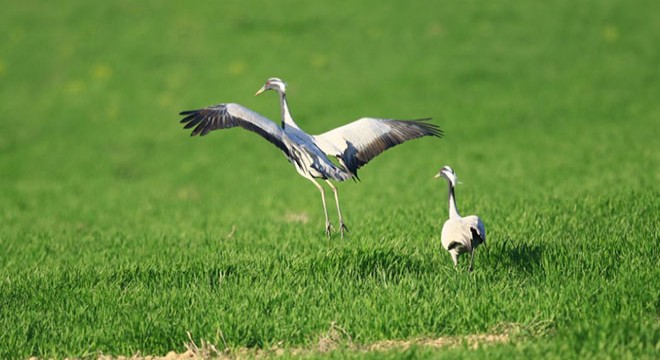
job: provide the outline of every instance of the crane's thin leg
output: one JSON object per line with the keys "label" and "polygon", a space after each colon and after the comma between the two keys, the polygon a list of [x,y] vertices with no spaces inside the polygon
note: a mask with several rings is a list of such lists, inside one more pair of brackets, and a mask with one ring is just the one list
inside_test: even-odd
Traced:
{"label": "crane's thin leg", "polygon": [[340,227],[341,238],[343,239],[344,233],[344,231],[348,232],[349,230],[345,224],[342,215],[340,208],[337,188],[328,180],[326,178],[325,182],[329,185],[332,190],[334,194],[339,219]]}
{"label": "crane's thin leg", "polygon": [[332,226],[329,220],[327,209],[326,205],[325,192],[323,188],[314,178],[310,178],[310,180],[319,190],[321,194],[322,202],[324,210],[325,220],[325,228],[326,236],[329,238],[331,234],[331,230]]}
{"label": "crane's thin leg", "polygon": [[474,248],[471,252],[469,268],[470,273],[472,270],[473,272],[473,264],[474,252]]}

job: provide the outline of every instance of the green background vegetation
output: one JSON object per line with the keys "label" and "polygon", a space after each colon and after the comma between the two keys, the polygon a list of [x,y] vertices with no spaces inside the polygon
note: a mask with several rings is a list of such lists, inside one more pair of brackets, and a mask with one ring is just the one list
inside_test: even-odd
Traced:
{"label": "green background vegetation", "polygon": [[[660,4],[656,1],[452,1],[276,2],[76,1],[3,1],[0,27],[0,358],[150,354],[183,351],[187,336],[234,348],[310,347],[336,323],[359,345],[381,340],[493,333],[504,328],[519,328],[511,343],[473,350],[412,348],[404,355],[423,358],[452,357],[656,357],[660,349],[660,288],[658,215],[660,211]],[[430,116],[446,131],[446,138],[416,140],[386,152],[361,170],[362,182],[339,184],[350,237],[324,239],[322,211],[317,190],[297,173],[276,148],[249,132],[233,129],[194,139],[179,127],[177,112],[220,102],[238,102],[276,120],[279,116],[277,98],[270,92],[255,99],[254,92],[272,75],[289,83],[289,100],[295,120],[310,133],[319,133],[363,116],[414,118]],[[449,255],[441,249],[439,233],[447,214],[446,183],[431,179],[442,165],[451,165],[464,183],[456,189],[460,211],[480,214],[487,226],[489,249],[478,249],[474,273],[453,270]],[[329,356],[365,356],[346,350]]]}

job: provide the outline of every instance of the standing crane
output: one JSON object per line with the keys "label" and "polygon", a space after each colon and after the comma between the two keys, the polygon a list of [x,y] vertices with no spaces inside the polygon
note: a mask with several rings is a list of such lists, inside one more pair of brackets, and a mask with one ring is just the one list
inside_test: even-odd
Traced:
{"label": "standing crane", "polygon": [[469,271],[473,271],[473,261],[475,249],[481,244],[486,242],[486,233],[484,225],[482,221],[478,216],[474,215],[463,217],[460,215],[457,209],[454,191],[454,187],[458,183],[458,179],[453,169],[448,166],[444,166],[434,178],[444,177],[448,182],[449,186],[449,219],[444,223],[441,234],[441,241],[444,248],[450,252],[455,267],[457,266],[458,258],[462,253],[470,253],[470,258]]}
{"label": "standing crane", "polygon": [[[203,136],[214,130],[230,128],[238,126],[258,134],[279,148],[294,166],[299,174],[313,183],[320,192],[325,216],[325,234],[330,237],[332,226],[328,216],[324,189],[316,179],[323,179],[333,191],[339,219],[341,238],[348,229],[344,222],[339,204],[338,189],[329,181],[359,180],[357,170],[383,151],[406,141],[425,136],[442,137],[443,132],[437,125],[427,122],[430,118],[411,120],[384,119],[365,117],[319,135],[309,135],[296,124],[291,115],[286,98],[286,84],[279,78],[270,78],[254,95],[258,95],[268,90],[274,90],[279,94],[281,113],[281,127],[254,111],[235,103],[218,104],[195,110],[184,111],[179,114],[185,117],[180,122],[185,124],[184,129],[194,128],[190,136]],[[339,166],[330,160],[331,155],[338,160]]]}

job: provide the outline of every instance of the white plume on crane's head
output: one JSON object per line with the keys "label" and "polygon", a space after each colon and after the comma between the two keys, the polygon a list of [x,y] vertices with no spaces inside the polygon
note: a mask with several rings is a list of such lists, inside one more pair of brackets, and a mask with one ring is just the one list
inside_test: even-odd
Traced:
{"label": "white plume on crane's head", "polygon": [[457,176],[454,171],[450,166],[443,166],[435,177],[437,178],[442,177],[446,178],[450,183],[452,186],[456,186],[458,184],[458,180]]}
{"label": "white plume on crane's head", "polygon": [[255,95],[258,95],[268,90],[275,90],[279,92],[284,93],[286,92],[286,83],[280,79],[275,77],[273,77],[268,79],[264,85],[259,89]]}

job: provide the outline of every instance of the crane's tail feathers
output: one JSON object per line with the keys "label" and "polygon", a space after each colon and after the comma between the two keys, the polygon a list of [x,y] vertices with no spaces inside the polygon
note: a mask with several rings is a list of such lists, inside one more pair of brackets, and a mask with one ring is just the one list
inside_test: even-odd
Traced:
{"label": "crane's tail feathers", "polygon": [[447,248],[448,251],[449,249],[449,251],[454,249],[460,246],[461,244],[458,242],[452,242],[452,244],[451,242]]}
{"label": "crane's tail feathers", "polygon": [[476,247],[476,245],[485,244],[485,240],[478,231],[478,230],[473,227],[470,228],[470,229],[472,236],[472,240],[475,244],[474,243],[473,247]]}

